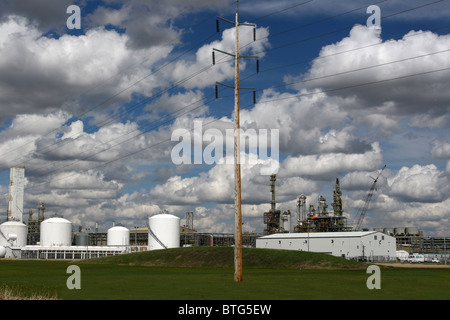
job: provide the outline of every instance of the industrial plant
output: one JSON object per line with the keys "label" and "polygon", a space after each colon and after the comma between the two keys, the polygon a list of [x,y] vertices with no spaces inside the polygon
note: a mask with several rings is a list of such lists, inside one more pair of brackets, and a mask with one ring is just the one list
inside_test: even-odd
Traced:
{"label": "industrial plant", "polygon": [[[142,251],[160,250],[188,246],[234,246],[234,234],[212,233],[199,233],[194,228],[194,212],[186,212],[185,226],[180,225],[181,219],[165,210],[146,219],[146,227],[129,229],[113,222],[107,232],[99,232],[97,223],[95,230],[83,231],[80,226],[75,232],[72,222],[59,216],[45,217],[45,203],[39,202],[36,207],[37,212],[30,208],[26,225],[23,220],[23,212],[25,167],[12,166],[10,170],[9,198],[6,220],[0,226],[0,258],[45,259],[86,259]],[[317,206],[312,203],[307,204],[307,197],[302,194],[298,196],[295,211],[277,209],[276,198],[276,175],[271,175],[269,183],[271,195],[270,210],[262,214],[264,229],[263,233],[244,233],[242,239],[243,246],[250,247],[319,252],[354,260],[369,261],[395,261],[404,258],[398,253],[423,253],[428,260],[435,259],[446,262],[448,258],[445,237],[426,237],[415,227],[392,227],[368,229],[361,229],[362,222],[375,189],[378,177],[374,181],[363,204],[357,213],[353,224],[349,225],[345,216],[339,178],[335,182],[330,210],[325,197],[319,196]]]}
{"label": "industrial plant", "polygon": [[[130,247],[130,230],[122,226],[113,225],[106,234],[96,233],[74,232],[72,222],[61,217],[55,217],[45,218],[45,206],[42,202],[37,204],[37,218],[31,208],[29,212],[28,226],[23,221],[23,208],[25,171],[24,167],[12,166],[10,172],[9,199],[7,213],[7,221],[0,225],[0,258],[52,259],[86,259],[119,254],[128,253],[137,248],[136,237],[134,247]],[[147,239],[148,245],[139,247],[146,250],[166,249],[180,246],[180,218],[164,212],[160,214],[148,217]]]}
{"label": "industrial plant", "polygon": [[317,210],[311,202],[308,211],[306,207],[306,201],[307,197],[303,194],[298,197],[297,202],[297,223],[292,227],[291,210],[282,211],[276,209],[275,188],[276,175],[271,175],[270,181],[271,193],[272,193],[271,208],[269,212],[264,213],[265,234],[269,234],[283,232],[328,232],[351,231],[351,228],[347,227],[346,224],[347,217],[343,216],[343,209],[339,179],[336,179],[333,201],[332,205],[333,209],[332,213],[327,211],[328,206],[325,198],[321,195],[319,198]]}

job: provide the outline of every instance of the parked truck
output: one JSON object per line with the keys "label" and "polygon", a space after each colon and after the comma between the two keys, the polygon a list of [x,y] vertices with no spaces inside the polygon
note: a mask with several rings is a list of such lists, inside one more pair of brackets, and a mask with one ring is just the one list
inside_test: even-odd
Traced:
{"label": "parked truck", "polygon": [[425,262],[425,258],[424,255],[416,253],[412,253],[414,254],[409,255],[407,259],[407,262],[412,263],[423,263]]}

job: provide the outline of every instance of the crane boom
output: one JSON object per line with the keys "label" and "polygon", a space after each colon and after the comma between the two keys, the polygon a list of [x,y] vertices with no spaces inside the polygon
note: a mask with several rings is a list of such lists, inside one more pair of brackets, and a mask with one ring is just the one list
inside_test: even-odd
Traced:
{"label": "crane boom", "polygon": [[355,218],[357,221],[356,225],[355,223],[354,231],[356,231],[360,229],[363,221],[370,202],[374,192],[376,188],[376,184],[383,170],[385,169],[386,165],[384,165],[384,166],[377,177],[376,179],[372,178],[374,181],[372,185],[366,198],[364,203],[359,210]]}

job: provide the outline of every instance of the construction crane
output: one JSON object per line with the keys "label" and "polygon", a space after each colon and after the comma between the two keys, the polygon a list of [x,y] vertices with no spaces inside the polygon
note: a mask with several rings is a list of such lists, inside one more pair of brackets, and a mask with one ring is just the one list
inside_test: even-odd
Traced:
{"label": "construction crane", "polygon": [[377,177],[377,178],[370,177],[374,180],[374,181],[365,200],[364,204],[360,207],[356,216],[355,219],[357,222],[354,227],[354,231],[360,230],[362,222],[363,222],[365,215],[372,197],[374,192],[376,188],[376,184],[381,174],[386,167],[386,165],[384,165],[384,166]]}

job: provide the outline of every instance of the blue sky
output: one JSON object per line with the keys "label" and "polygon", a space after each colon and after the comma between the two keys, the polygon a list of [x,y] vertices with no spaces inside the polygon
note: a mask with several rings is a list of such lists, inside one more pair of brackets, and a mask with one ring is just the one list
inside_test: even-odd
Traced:
{"label": "blue sky", "polygon": [[[144,225],[146,217],[166,209],[183,219],[186,211],[194,211],[194,226],[202,232],[232,232],[234,219],[233,166],[224,164],[174,165],[170,154],[176,143],[170,137],[176,129],[193,129],[195,120],[220,133],[233,127],[233,89],[219,87],[220,99],[215,99],[214,88],[216,81],[233,85],[234,65],[231,57],[217,53],[217,64],[212,66],[212,50],[218,49],[232,53],[234,49],[234,31],[231,24],[220,20],[220,32],[216,33],[216,16],[234,20],[237,2],[212,0],[126,1],[4,1],[0,2],[0,158],[2,205],[6,212],[10,165],[25,165],[26,171],[25,213],[41,201],[45,203],[49,214],[59,214],[84,227],[92,227],[97,220],[104,230],[114,221],[129,227]],[[320,194],[331,204],[335,178],[340,178],[345,212],[350,221],[368,192],[374,175],[386,164],[365,223],[369,227],[415,226],[429,235],[444,235],[449,228],[450,184],[449,94],[446,86],[450,77],[450,41],[448,19],[450,8],[448,1],[333,1],[329,0],[297,1],[242,0],[240,4],[240,21],[257,24],[257,41],[253,42],[251,27],[241,27],[241,54],[259,56],[261,72],[257,74],[254,59],[241,59],[241,86],[256,88],[256,105],[247,89],[241,92],[241,124],[244,130],[279,130],[279,167],[277,183],[278,208],[295,212],[297,195],[307,194],[307,202],[316,205]],[[259,174],[261,163],[243,167],[244,231],[263,232],[262,214],[270,208],[269,177]],[[68,30],[66,8],[75,3],[81,10],[81,30]],[[368,28],[366,22],[370,15],[365,11],[371,4],[381,8],[381,29]]]}

